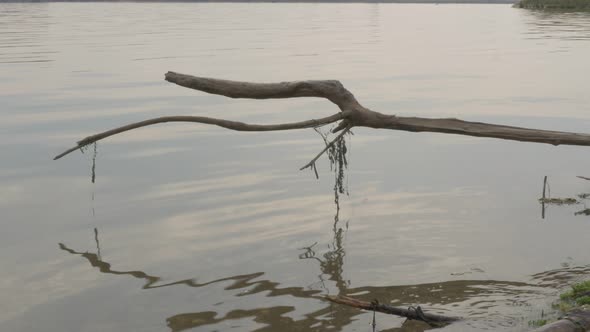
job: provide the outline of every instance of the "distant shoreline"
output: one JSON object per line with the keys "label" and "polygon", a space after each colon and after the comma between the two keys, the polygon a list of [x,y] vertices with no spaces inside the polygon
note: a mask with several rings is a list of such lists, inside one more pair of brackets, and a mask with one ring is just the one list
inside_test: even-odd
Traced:
{"label": "distant shoreline", "polygon": [[140,3],[387,3],[410,4],[494,4],[515,4],[518,0],[455,0],[447,1],[443,0],[439,1],[429,0],[321,0],[317,1],[311,0],[0,0],[0,3],[57,3],[96,2],[113,2],[131,3],[135,2]]}
{"label": "distant shoreline", "polygon": [[590,0],[520,0],[514,5],[518,8],[535,9],[545,9],[568,10],[590,10]]}

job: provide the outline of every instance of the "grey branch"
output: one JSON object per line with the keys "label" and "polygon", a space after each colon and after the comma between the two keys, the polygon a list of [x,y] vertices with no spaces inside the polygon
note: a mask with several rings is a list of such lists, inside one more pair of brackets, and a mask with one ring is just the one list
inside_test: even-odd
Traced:
{"label": "grey branch", "polygon": [[335,122],[343,118],[347,113],[337,113],[328,117],[291,123],[263,125],[257,124],[248,124],[240,122],[206,117],[192,116],[171,116],[155,118],[130,124],[103,132],[95,135],[89,136],[77,142],[76,146],[71,148],[56,156],[54,160],[59,159],[68,154],[78,149],[108,137],[127,131],[155,124],[170,122],[190,122],[215,125],[237,131],[250,131],[250,132],[291,130],[295,129],[312,128]]}
{"label": "grey branch", "polygon": [[[326,98],[338,105],[341,110],[348,110],[352,113],[346,118],[352,126],[361,126],[379,129],[388,129],[415,132],[432,132],[504,139],[528,142],[546,143],[554,145],[590,145],[590,135],[574,133],[532,129],[476,122],[472,122],[449,118],[434,119],[414,117],[401,117],[374,112],[360,105],[352,94],[338,81],[333,80],[311,81],[300,81],[276,83],[255,83],[204,78],[172,72],[168,72],[165,79],[182,86],[214,94],[235,98],[267,99],[271,98],[320,97]],[[345,128],[348,124],[342,123],[335,131]]]}
{"label": "grey branch", "polygon": [[[255,125],[221,119],[193,116],[169,116],[142,121],[84,138],[74,147],[53,158],[58,159],[82,147],[107,137],[130,130],[154,124],[166,122],[195,122],[216,125],[232,130],[245,131],[267,131],[297,129],[315,127],[342,120],[333,131],[337,132],[346,128],[345,132],[354,126],[415,132],[430,132],[494,138],[527,142],[546,143],[554,145],[571,145],[590,146],[590,135],[586,134],[533,129],[459,120],[446,118],[434,119],[388,115],[373,111],[360,105],[352,93],[337,80],[316,80],[273,83],[256,83],[197,77],[168,71],[165,76],[166,80],[182,86],[208,93],[226,96],[232,98],[268,99],[277,98],[314,97],[326,98],[338,106],[342,112],[322,119],[275,125]],[[303,168],[310,167],[318,158],[317,156]]]}
{"label": "grey branch", "polygon": [[354,96],[337,80],[319,80],[297,81],[274,83],[256,83],[216,79],[191,76],[170,71],[165,75],[165,79],[170,82],[175,83],[181,86],[213,94],[221,95],[232,98],[265,99],[293,98],[298,97],[319,97],[328,99],[340,107],[341,111],[359,105]]}
{"label": "grey branch", "polygon": [[389,119],[384,119],[378,128],[381,128],[414,132],[433,132],[502,139],[526,142],[545,143],[553,145],[567,145],[590,146],[590,135],[586,134],[534,129],[477,122],[470,122],[452,118],[442,119],[432,119],[413,117],[406,117],[384,116]]}

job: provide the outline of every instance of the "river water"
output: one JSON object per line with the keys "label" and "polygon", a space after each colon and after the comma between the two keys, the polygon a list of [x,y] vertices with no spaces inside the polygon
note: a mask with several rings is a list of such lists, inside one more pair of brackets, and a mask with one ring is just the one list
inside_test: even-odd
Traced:
{"label": "river water", "polygon": [[[212,96],[164,82],[163,75],[169,70],[201,76],[262,82],[308,79],[339,79],[365,106],[381,112],[428,117],[447,117],[556,130],[589,132],[590,15],[586,13],[546,13],[515,9],[505,5],[109,3],[0,3],[0,265],[0,331],[370,331],[372,314],[327,303],[322,295],[349,295],[401,306],[421,305],[425,310],[467,318],[446,331],[496,330],[515,331],[527,330],[529,321],[553,314],[551,303],[566,286],[590,275],[590,217],[582,213],[589,201],[570,206],[547,206],[542,217],[541,195],[543,176],[548,176],[551,197],[572,197],[590,191],[590,183],[575,176],[590,176],[589,149],[581,147],[562,147],[448,135],[355,129],[347,141],[349,167],[344,174],[344,192],[335,205],[335,174],[325,156],[318,163],[319,181],[312,172],[297,170],[323,148],[322,138],[312,130],[271,133],[238,133],[215,127],[191,124],[167,124],[136,130],[99,142],[97,147],[52,162],[52,157],[88,135],[131,122],[164,115],[204,115],[254,123],[278,123],[327,116],[337,109],[322,99],[255,101]],[[397,331],[404,319],[377,314],[377,330]],[[91,181],[94,156],[96,183]]]}

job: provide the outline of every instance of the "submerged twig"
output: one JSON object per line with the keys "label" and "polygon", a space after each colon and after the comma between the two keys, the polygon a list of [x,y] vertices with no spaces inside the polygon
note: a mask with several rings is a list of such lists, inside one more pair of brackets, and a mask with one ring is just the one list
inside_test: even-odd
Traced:
{"label": "submerged twig", "polygon": [[542,206],[542,219],[546,218],[545,217],[545,204],[546,194],[547,180],[547,176],[544,176],[543,187],[542,198],[541,202]]}
{"label": "submerged twig", "polygon": [[542,197],[543,201],[546,197],[546,193],[547,181],[547,176],[544,176],[543,186]]}
{"label": "submerged twig", "polygon": [[329,296],[329,295],[324,298],[332,302],[349,306],[365,310],[374,311],[408,318],[408,319],[424,321],[425,322],[432,326],[442,326],[461,320],[461,317],[446,316],[424,312],[422,309],[417,309],[420,307],[400,308],[382,304],[376,301],[368,302],[345,296]]}

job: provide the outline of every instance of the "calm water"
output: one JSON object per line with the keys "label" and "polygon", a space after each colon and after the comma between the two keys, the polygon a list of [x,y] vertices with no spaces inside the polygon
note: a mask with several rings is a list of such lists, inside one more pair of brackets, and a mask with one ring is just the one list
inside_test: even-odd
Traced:
{"label": "calm water", "polygon": [[[298,170],[323,147],[321,137],[311,130],[276,133],[237,133],[209,126],[170,124],[137,130],[98,143],[95,184],[91,184],[92,149],[53,162],[51,158],[85,136],[126,123],[163,115],[202,114],[261,124],[292,121],[330,115],[337,109],[325,100],[307,99],[268,101],[233,100],[184,89],[162,80],[167,70],[204,76],[259,81],[310,79],[340,79],[364,105],[380,112],[429,117],[448,117],[559,130],[590,132],[590,14],[544,13],[513,9],[508,5],[288,4],[70,3],[4,4],[0,5],[0,263],[0,331],[253,331],[370,331],[371,314],[326,303],[321,296],[343,294],[404,306],[419,304],[429,310],[469,318],[445,330],[524,330],[528,321],[552,312],[550,304],[568,283],[590,277],[590,217],[578,214],[589,202],[572,206],[548,207],[542,220],[539,202],[543,176],[548,175],[552,197],[569,197],[590,191],[590,183],[574,176],[590,176],[589,148],[552,146],[445,135],[356,129],[348,141],[350,165],[345,177],[349,195],[341,195],[339,212],[334,202],[334,176],[325,157],[319,165],[320,179]],[[400,327],[404,320],[379,314],[376,321],[380,330]]]}

